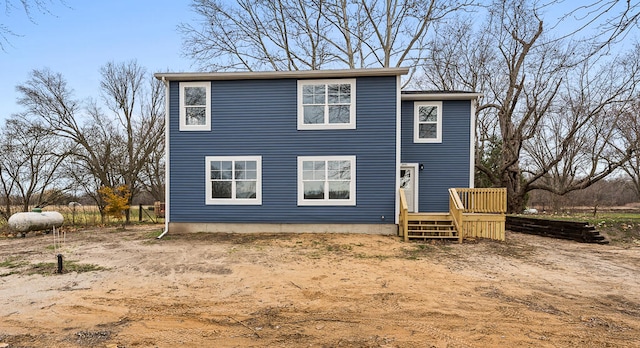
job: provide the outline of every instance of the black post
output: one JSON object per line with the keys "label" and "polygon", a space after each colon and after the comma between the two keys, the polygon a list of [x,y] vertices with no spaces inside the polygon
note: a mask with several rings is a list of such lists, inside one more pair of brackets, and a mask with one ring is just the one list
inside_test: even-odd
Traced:
{"label": "black post", "polygon": [[142,220],[142,211],[143,207],[142,204],[139,204],[139,222],[143,221]]}
{"label": "black post", "polygon": [[58,254],[57,257],[57,273],[60,274],[63,272],[63,256],[60,254]]}

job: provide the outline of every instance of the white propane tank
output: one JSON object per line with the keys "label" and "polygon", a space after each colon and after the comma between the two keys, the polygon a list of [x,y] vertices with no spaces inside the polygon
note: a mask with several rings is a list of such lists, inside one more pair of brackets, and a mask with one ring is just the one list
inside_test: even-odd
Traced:
{"label": "white propane tank", "polygon": [[48,212],[22,212],[13,214],[8,220],[8,225],[14,230],[20,232],[24,232],[45,230],[59,227],[63,224],[64,220],[63,216],[59,213],[54,211]]}

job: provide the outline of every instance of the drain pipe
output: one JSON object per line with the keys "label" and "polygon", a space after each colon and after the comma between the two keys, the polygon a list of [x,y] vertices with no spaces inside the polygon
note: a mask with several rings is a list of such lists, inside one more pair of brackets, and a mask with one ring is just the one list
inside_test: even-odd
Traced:
{"label": "drain pipe", "polygon": [[168,228],[165,227],[164,231],[158,236],[157,235],[156,239],[160,239],[168,232]]}

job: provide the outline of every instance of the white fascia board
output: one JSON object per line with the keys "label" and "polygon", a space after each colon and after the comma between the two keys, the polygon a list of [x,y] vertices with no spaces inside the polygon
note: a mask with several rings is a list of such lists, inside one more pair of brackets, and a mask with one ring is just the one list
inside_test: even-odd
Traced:
{"label": "white fascia board", "polygon": [[483,96],[483,93],[465,92],[439,93],[432,93],[424,92],[426,93],[404,94],[401,95],[402,100],[410,100],[429,101],[452,100],[475,100]]}
{"label": "white fascia board", "polygon": [[210,73],[193,72],[159,73],[153,74],[157,79],[169,81],[204,81],[227,80],[273,79],[290,79],[288,78],[303,79],[340,78],[350,78],[376,76],[394,76],[407,75],[409,68],[375,68],[373,69],[349,69],[327,70],[282,71],[252,72],[208,72]]}

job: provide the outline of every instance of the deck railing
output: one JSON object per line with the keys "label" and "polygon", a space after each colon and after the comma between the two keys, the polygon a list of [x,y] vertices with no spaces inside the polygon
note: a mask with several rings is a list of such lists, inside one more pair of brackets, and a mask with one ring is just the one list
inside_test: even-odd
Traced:
{"label": "deck railing", "polygon": [[[450,189],[450,196],[452,192],[459,197],[464,209],[462,216],[461,238],[486,238],[498,240],[505,240],[505,234],[506,193],[506,188],[459,188],[455,189]],[[451,211],[452,216],[454,211]]]}
{"label": "deck railing", "polygon": [[464,213],[495,213],[502,214],[506,213],[506,208],[507,204],[506,199],[506,188],[457,188],[456,190],[464,207]]}
{"label": "deck railing", "polygon": [[459,242],[462,242],[463,236],[463,218],[464,206],[460,198],[455,189],[449,189],[449,210],[453,224],[458,232]]}

